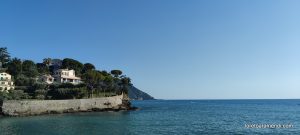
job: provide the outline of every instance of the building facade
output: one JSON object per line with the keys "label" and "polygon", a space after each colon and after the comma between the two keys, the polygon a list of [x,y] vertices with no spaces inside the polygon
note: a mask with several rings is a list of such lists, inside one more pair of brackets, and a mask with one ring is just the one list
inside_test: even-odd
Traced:
{"label": "building facade", "polygon": [[71,83],[76,85],[77,84],[81,83],[81,79],[80,77],[76,77],[75,72],[74,70],[62,69],[57,70],[55,71],[53,76],[54,78],[54,82],[61,83]]}
{"label": "building facade", "polygon": [[0,91],[6,91],[13,90],[14,88],[14,84],[13,82],[10,74],[3,72],[1,72],[0,75]]}

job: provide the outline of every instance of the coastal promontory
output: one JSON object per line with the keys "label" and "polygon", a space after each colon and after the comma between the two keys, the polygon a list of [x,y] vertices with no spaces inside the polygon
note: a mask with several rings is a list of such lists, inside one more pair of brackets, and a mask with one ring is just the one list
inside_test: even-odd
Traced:
{"label": "coastal promontory", "polygon": [[131,81],[131,78],[127,77],[120,69],[114,69],[109,72],[105,70],[99,70],[91,63],[81,63],[80,61],[70,58],[57,59],[51,58],[46,58],[37,63],[32,60],[25,60],[17,58],[11,58],[10,54],[4,46],[0,50],[0,104],[2,114],[12,116],[24,116],[54,113],[77,112],[99,111],[112,110],[116,111],[121,110],[130,110],[131,108],[130,99],[153,99],[152,97],[134,87]]}

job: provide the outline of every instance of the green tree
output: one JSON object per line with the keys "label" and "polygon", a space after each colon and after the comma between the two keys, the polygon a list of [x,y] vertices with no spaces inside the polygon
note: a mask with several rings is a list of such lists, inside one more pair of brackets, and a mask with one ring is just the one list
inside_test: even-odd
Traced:
{"label": "green tree", "polygon": [[87,72],[87,71],[94,70],[95,70],[95,66],[93,64],[89,63],[85,63],[83,66],[82,72],[83,74]]}
{"label": "green tree", "polygon": [[22,90],[13,90],[8,93],[10,94],[8,94],[11,100],[16,100],[27,99],[31,97],[27,94],[29,93],[24,93],[24,91]]}
{"label": "green tree", "polygon": [[37,63],[36,65],[37,69],[40,74],[49,74],[50,73],[49,68],[46,64],[42,63]]}
{"label": "green tree", "polygon": [[35,89],[34,96],[37,100],[38,99],[42,100],[46,98],[47,92],[46,90],[41,89],[37,89],[36,91]]}
{"label": "green tree", "polygon": [[121,87],[121,92],[123,92],[127,94],[129,89],[129,86],[133,84],[131,84],[131,79],[128,77],[122,77],[121,80],[121,84],[119,85],[121,85],[120,89]]}
{"label": "green tree", "polygon": [[63,59],[62,66],[62,68],[68,69],[72,69],[75,70],[75,71],[78,76],[82,75],[80,74],[83,68],[83,64],[76,60],[68,58],[64,58],[66,59]]}
{"label": "green tree", "polygon": [[103,70],[104,71],[97,71],[99,72],[104,76],[109,76],[110,75],[107,71]]}
{"label": "green tree", "polygon": [[29,99],[30,97],[26,92],[25,94],[23,90],[11,90],[13,91],[5,92],[1,92],[0,90],[0,103],[1,105],[1,101],[6,100],[18,100],[25,99]]}
{"label": "green tree", "polygon": [[8,52],[6,47],[1,47],[0,50],[0,62],[1,62],[3,67],[6,67],[8,63],[10,60],[10,54]]}
{"label": "green tree", "polygon": [[31,77],[32,78],[37,76],[38,75],[38,71],[36,65],[33,61],[29,60],[25,60],[22,65],[23,74],[28,77]]}
{"label": "green tree", "polygon": [[89,85],[93,85],[95,88],[99,83],[99,82],[104,80],[104,76],[99,72],[95,70],[89,70],[84,74],[82,75],[82,79]]}
{"label": "green tree", "polygon": [[104,92],[108,91],[109,92],[111,93],[113,91],[114,83],[114,78],[111,76],[106,76],[104,80],[105,86],[107,87],[104,88]]}
{"label": "green tree", "polygon": [[13,76],[15,77],[19,76],[22,72],[22,62],[21,60],[17,58],[13,58],[8,64],[7,68],[7,72]]}
{"label": "green tree", "polygon": [[74,85],[70,83],[64,83],[66,84],[56,85],[52,85],[50,86],[50,90],[48,91],[46,96],[49,97],[51,97],[53,99],[78,99],[89,96],[87,94],[87,89],[85,84]]}
{"label": "green tree", "polygon": [[18,86],[31,86],[35,84],[36,80],[34,78],[30,78],[22,74],[21,74],[15,77],[15,85]]}
{"label": "green tree", "polygon": [[43,60],[43,64],[46,64],[44,65],[49,66],[52,60],[51,58],[44,58]]}
{"label": "green tree", "polygon": [[119,75],[122,75],[122,71],[120,70],[111,70],[111,74],[115,75],[113,76],[115,77],[119,77]]}
{"label": "green tree", "polygon": [[1,105],[3,101],[9,99],[9,93],[8,93],[4,91],[0,91],[0,103]]}

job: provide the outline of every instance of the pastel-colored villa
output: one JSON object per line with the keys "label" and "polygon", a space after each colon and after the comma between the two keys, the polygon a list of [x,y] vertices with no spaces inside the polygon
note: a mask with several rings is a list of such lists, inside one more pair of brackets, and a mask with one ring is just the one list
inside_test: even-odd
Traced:
{"label": "pastel-colored villa", "polygon": [[7,91],[12,90],[14,89],[14,81],[13,83],[11,75],[5,72],[1,72],[0,75],[0,91],[5,91],[9,92]]}
{"label": "pastel-colored villa", "polygon": [[76,77],[75,72],[74,70],[64,69],[59,69],[55,71],[54,70],[54,75],[50,76],[52,75],[43,75],[39,77],[39,80],[48,84],[57,83],[59,84],[64,83],[71,83],[75,85],[81,83],[81,79],[80,77]]}

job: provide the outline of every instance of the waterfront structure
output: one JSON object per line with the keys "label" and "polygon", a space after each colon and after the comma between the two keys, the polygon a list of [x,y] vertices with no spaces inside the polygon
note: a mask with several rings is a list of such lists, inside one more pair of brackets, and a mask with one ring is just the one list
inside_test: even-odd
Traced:
{"label": "waterfront structure", "polygon": [[1,92],[6,91],[13,90],[14,88],[14,83],[13,83],[11,75],[5,72],[1,72],[0,75],[0,91],[3,91]]}
{"label": "waterfront structure", "polygon": [[77,84],[81,83],[81,79],[80,77],[76,77],[75,72],[74,70],[64,69],[59,69],[55,71],[53,76],[54,78],[54,82],[61,83],[71,83],[76,85]]}

